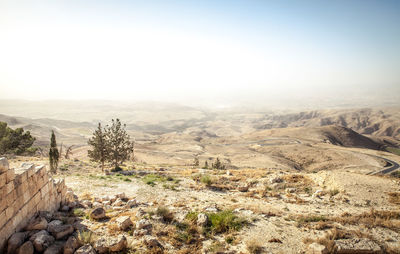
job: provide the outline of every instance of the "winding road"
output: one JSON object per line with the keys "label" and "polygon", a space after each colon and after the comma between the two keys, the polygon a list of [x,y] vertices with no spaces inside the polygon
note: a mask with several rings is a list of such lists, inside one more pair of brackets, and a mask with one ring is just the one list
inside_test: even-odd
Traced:
{"label": "winding road", "polygon": [[400,165],[396,162],[383,157],[377,156],[374,157],[384,160],[388,163],[388,165],[384,167],[384,169],[380,171],[376,171],[368,173],[368,175],[385,174],[391,173],[392,172],[400,168]]}

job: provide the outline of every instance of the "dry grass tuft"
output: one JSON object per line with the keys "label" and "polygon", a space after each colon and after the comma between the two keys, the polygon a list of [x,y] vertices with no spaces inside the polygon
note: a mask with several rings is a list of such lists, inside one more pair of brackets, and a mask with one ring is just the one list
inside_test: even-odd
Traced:
{"label": "dry grass tuft", "polygon": [[249,252],[249,253],[253,254],[257,254],[262,253],[263,249],[262,242],[260,240],[256,239],[251,239],[246,242],[246,247]]}
{"label": "dry grass tuft", "polygon": [[391,192],[387,194],[389,195],[389,201],[390,203],[400,205],[400,192]]}

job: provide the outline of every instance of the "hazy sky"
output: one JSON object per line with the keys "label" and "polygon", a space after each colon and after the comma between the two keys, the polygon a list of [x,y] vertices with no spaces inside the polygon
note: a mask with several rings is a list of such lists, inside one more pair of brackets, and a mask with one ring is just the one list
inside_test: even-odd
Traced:
{"label": "hazy sky", "polygon": [[321,1],[265,1],[233,1],[187,1],[98,1],[34,1],[0,0],[0,98],[41,99],[93,99],[188,100],[223,97],[236,98],[265,98],[290,94],[307,94],[314,90],[318,94],[327,94],[341,89],[355,91],[367,88],[372,91],[381,86],[389,93],[400,87],[400,1],[367,0]]}

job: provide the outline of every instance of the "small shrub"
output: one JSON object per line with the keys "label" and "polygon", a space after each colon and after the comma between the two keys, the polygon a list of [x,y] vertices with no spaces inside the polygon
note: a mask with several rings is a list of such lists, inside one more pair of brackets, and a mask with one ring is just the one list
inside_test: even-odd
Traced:
{"label": "small shrub", "polygon": [[222,212],[213,213],[209,213],[207,214],[209,219],[209,224],[208,228],[210,229],[212,233],[222,233],[226,232],[237,231],[241,229],[247,222],[244,218],[241,218],[237,216],[230,210],[220,211]]}
{"label": "small shrub", "polygon": [[330,196],[332,197],[338,194],[339,192],[339,190],[337,189],[333,189],[329,191]]}
{"label": "small shrub", "polygon": [[207,185],[208,186],[209,186],[213,183],[212,178],[208,175],[202,175],[200,179],[200,183],[201,182]]}
{"label": "small shrub", "polygon": [[83,230],[78,232],[78,237],[77,235],[78,240],[82,245],[87,244],[92,244],[95,240],[95,238],[93,233],[94,232],[90,231]]}
{"label": "small shrub", "polygon": [[168,222],[169,222],[173,221],[174,217],[173,214],[168,208],[164,207],[158,207],[155,212],[155,214],[162,217],[163,221]]}
{"label": "small shrub", "polygon": [[249,252],[249,253],[253,254],[257,254],[262,252],[263,248],[262,245],[259,240],[252,239],[246,242],[246,247]]}
{"label": "small shrub", "polygon": [[83,217],[87,214],[85,212],[82,208],[75,208],[73,211],[74,216],[79,217]]}
{"label": "small shrub", "polygon": [[110,171],[113,172],[119,172],[123,170],[121,167],[118,166],[114,168]]}

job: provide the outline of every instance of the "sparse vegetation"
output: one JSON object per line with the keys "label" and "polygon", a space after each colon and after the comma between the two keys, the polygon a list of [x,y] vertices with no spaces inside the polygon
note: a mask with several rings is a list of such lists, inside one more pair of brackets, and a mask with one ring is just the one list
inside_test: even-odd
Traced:
{"label": "sparse vegetation", "polygon": [[57,148],[56,137],[54,133],[54,131],[52,131],[51,138],[49,154],[49,158],[50,170],[52,173],[56,173],[57,172],[59,157],[59,152]]}
{"label": "sparse vegetation", "polygon": [[253,239],[246,241],[246,247],[249,252],[249,253],[253,254],[257,254],[262,253],[263,249],[262,244],[259,240]]}
{"label": "sparse vegetation", "polygon": [[20,155],[24,154],[31,155],[36,152],[36,148],[33,148],[32,146],[35,140],[31,135],[29,131],[24,132],[23,128],[18,128],[14,130],[7,126],[7,123],[3,122],[0,122],[0,154],[13,154]]}

